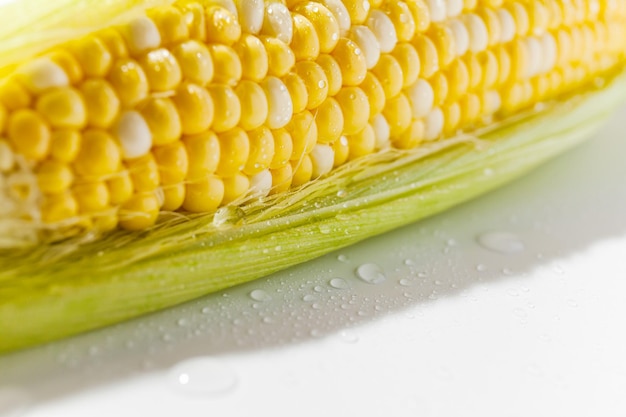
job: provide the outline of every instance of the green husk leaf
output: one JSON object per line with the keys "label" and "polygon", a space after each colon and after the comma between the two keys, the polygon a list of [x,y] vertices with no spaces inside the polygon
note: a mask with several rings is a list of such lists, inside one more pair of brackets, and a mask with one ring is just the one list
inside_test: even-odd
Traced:
{"label": "green husk leaf", "polygon": [[117,232],[98,240],[89,241],[71,240],[29,249],[0,252],[0,352],[14,350],[104,326],[180,303],[216,291],[258,278],[444,210],[510,181],[591,136],[626,96],[626,73],[606,81],[604,86],[534,110],[485,130],[427,145],[413,151],[389,150],[351,164],[292,193],[272,198],[249,201],[238,208],[225,207],[213,215],[187,216],[172,213],[154,229],[141,233]]}

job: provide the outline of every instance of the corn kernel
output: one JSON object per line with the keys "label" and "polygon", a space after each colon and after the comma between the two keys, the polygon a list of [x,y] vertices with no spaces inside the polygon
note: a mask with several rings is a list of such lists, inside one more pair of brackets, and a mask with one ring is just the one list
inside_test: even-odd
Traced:
{"label": "corn kernel", "polygon": [[122,113],[113,129],[113,132],[120,146],[123,159],[131,159],[140,157],[146,155],[149,151],[152,145],[153,141],[152,133],[149,126],[143,116],[138,111],[127,111]]}
{"label": "corn kernel", "polygon": [[316,61],[318,65],[322,68],[325,74],[328,81],[328,95],[331,96],[335,95],[340,89],[343,82],[341,69],[338,63],[331,55],[325,54],[321,54]]}
{"label": "corn kernel", "polygon": [[272,134],[274,142],[274,154],[270,166],[271,169],[277,169],[286,165],[291,157],[293,150],[293,144],[291,136],[283,127],[282,129],[273,130]]}
{"label": "corn kernel", "polygon": [[469,33],[466,26],[465,26],[460,19],[450,19],[447,23],[452,32],[454,36],[455,54],[460,57],[464,55],[469,49],[469,41],[470,43]]}
{"label": "corn kernel", "polygon": [[239,99],[241,107],[241,118],[238,125],[245,130],[252,130],[262,125],[266,122],[268,114],[268,106],[267,97],[262,89],[258,84],[251,81],[244,80],[240,82],[235,91]]}
{"label": "corn kernel", "polygon": [[475,94],[469,93],[462,97],[459,103],[461,110],[461,125],[466,127],[475,123],[481,115],[482,111],[480,98]]}
{"label": "corn kernel", "polygon": [[49,58],[60,67],[61,67],[67,76],[70,84],[77,84],[83,80],[84,74],[83,70],[80,63],[77,60],[71,53],[64,49],[57,49],[49,55]]}
{"label": "corn kernel", "polygon": [[370,118],[381,112],[385,105],[386,99],[385,92],[381,83],[371,72],[368,72],[364,80],[359,87],[365,94],[368,100],[370,111]]}
{"label": "corn kernel", "polygon": [[338,102],[334,98],[329,97],[318,107],[315,114],[316,122],[318,129],[318,142],[325,143],[329,143],[333,142],[339,138],[343,132],[344,120],[341,108]]}
{"label": "corn kernel", "polygon": [[156,147],[151,151],[158,167],[160,182],[162,184],[175,184],[183,181],[187,175],[189,167],[189,160],[185,146],[182,141],[177,141],[168,145]]}
{"label": "corn kernel", "polygon": [[510,76],[511,72],[511,58],[505,47],[497,48],[495,54],[497,58],[498,62],[498,76],[497,85],[502,85],[507,82]]}
{"label": "corn kernel", "polygon": [[320,44],[319,37],[312,23],[305,17],[297,13],[293,13],[293,37],[290,46],[295,56],[296,60],[316,59],[320,52]]}
{"label": "corn kernel", "polygon": [[481,84],[483,80],[483,75],[482,73],[483,69],[477,55],[472,53],[467,55],[462,59],[468,71],[469,77],[469,84],[468,88],[471,90],[475,90],[481,87]]}
{"label": "corn kernel", "polygon": [[296,63],[294,70],[297,75],[302,79],[306,87],[308,95],[307,109],[313,109],[319,106],[326,98],[328,94],[328,81],[322,68],[318,64],[313,61],[301,61]]}
{"label": "corn kernel", "polygon": [[290,163],[292,167],[293,175],[291,181],[291,186],[296,187],[300,186],[310,181],[312,177],[313,169],[313,165],[310,157],[307,153],[306,155],[302,155],[301,159],[297,160],[292,160]]}
{"label": "corn kernel", "polygon": [[445,72],[448,83],[448,93],[446,97],[446,101],[452,102],[456,100],[468,91],[470,83],[470,76],[466,66],[462,60],[455,60]]}
{"label": "corn kernel", "polygon": [[273,178],[271,173],[269,169],[266,169],[255,175],[250,178],[250,186],[248,194],[250,197],[259,198],[265,197],[271,192]]}
{"label": "corn kernel", "polygon": [[212,43],[218,44],[231,45],[241,37],[241,27],[238,20],[235,15],[225,8],[218,6],[212,6],[207,9],[206,20],[206,28],[207,40]]}
{"label": "corn kernel", "polygon": [[247,133],[240,128],[236,127],[228,131],[219,134],[218,138],[220,146],[220,160],[216,172],[219,175],[223,177],[230,177],[238,173],[244,168],[250,153],[250,141]]}
{"label": "corn kernel", "polygon": [[331,145],[325,144],[317,144],[311,152],[310,156],[312,164],[312,178],[315,179],[320,177],[328,173],[332,170],[334,163],[334,151]]}
{"label": "corn kernel", "polygon": [[129,53],[128,48],[124,39],[121,33],[117,30],[113,28],[109,28],[98,32],[98,37],[102,42],[115,60],[128,57]]}
{"label": "corn kernel", "polygon": [[343,87],[335,97],[341,108],[344,116],[344,129],[343,134],[348,135],[353,135],[364,129],[370,115],[370,108],[368,98],[362,89],[355,87]]}
{"label": "corn kernel", "polygon": [[465,6],[463,0],[446,0],[446,14],[449,18],[453,18],[461,14]]}
{"label": "corn kernel", "polygon": [[412,15],[414,21],[416,25],[416,32],[421,33],[426,31],[429,27],[431,22],[429,9],[426,3],[422,0],[412,0],[407,2],[407,4]]}
{"label": "corn kernel", "polygon": [[483,8],[476,12],[477,14],[483,21],[487,30],[488,38],[487,46],[491,47],[499,43],[502,37],[502,32],[501,21],[498,16],[497,12],[493,9],[487,8]]}
{"label": "corn kernel", "polygon": [[126,41],[128,47],[131,54],[136,55],[142,54],[149,50],[158,48],[161,43],[161,37],[157,27],[153,21],[147,17],[143,16],[134,19],[122,28],[121,32]]}
{"label": "corn kernel", "polygon": [[159,201],[154,193],[140,193],[132,196],[121,208],[119,212],[119,224],[122,229],[133,231],[137,231],[146,229],[154,225],[158,217],[159,211]]}
{"label": "corn kernel", "polygon": [[15,110],[28,107],[30,106],[31,100],[30,95],[24,86],[15,79],[8,79],[0,82],[0,103],[9,110]]}
{"label": "corn kernel", "polygon": [[4,131],[5,127],[8,116],[8,113],[4,106],[0,103],[0,136]]}
{"label": "corn kernel", "polygon": [[82,176],[102,176],[109,175],[117,171],[120,164],[120,151],[113,138],[109,133],[98,130],[88,130],[83,133],[82,143],[74,164],[75,169],[78,174]]}
{"label": "corn kernel", "polygon": [[332,145],[334,153],[333,167],[338,167],[344,164],[348,160],[349,154],[349,144],[347,136],[341,136],[339,140],[335,141]]}
{"label": "corn kernel", "polygon": [[120,106],[120,102],[113,88],[106,80],[100,79],[89,79],[80,85],[80,91],[84,99],[86,110],[87,124],[92,127],[107,129],[111,125],[119,113]]}
{"label": "corn kernel", "polygon": [[316,120],[310,111],[304,111],[293,115],[292,119],[285,128],[287,132],[291,135],[293,148],[290,160],[300,160],[304,154],[305,155],[311,152],[317,141],[318,133]]}
{"label": "corn kernel", "polygon": [[238,125],[241,115],[241,105],[238,98],[233,89],[228,86],[219,84],[214,84],[209,87],[209,91],[214,105],[214,115],[212,128],[217,132],[224,132]]}
{"label": "corn kernel", "polygon": [[283,82],[278,78],[270,76],[265,79],[261,86],[264,90],[268,100],[268,113],[267,124],[270,129],[278,129],[285,126],[291,119],[293,114],[293,103],[289,91]]}
{"label": "corn kernel", "polygon": [[397,136],[403,133],[410,125],[412,117],[412,110],[408,99],[405,94],[402,93],[387,101],[386,105],[383,111],[383,114],[388,122],[390,129],[391,138]]}
{"label": "corn kernel", "polygon": [[375,35],[369,27],[362,25],[357,25],[350,28],[348,35],[348,38],[353,41],[357,45],[364,56],[367,70],[373,68],[377,63],[381,54],[379,42]]}
{"label": "corn kernel", "polygon": [[429,78],[439,70],[439,60],[437,48],[430,38],[425,35],[420,34],[413,39],[412,43],[418,53],[421,66],[420,69],[420,77],[425,78]]}
{"label": "corn kernel", "polygon": [[289,9],[283,3],[277,2],[266,2],[265,14],[261,33],[278,39],[286,44],[290,44],[293,37],[293,23]]}
{"label": "corn kernel", "polygon": [[103,181],[93,181],[93,182],[77,184],[72,187],[72,192],[77,203],[79,213],[89,213],[102,211],[108,207],[110,201],[108,189],[106,185]]}
{"label": "corn kernel", "polygon": [[73,180],[73,175],[71,170],[65,163],[53,160],[47,160],[39,165],[36,170],[37,180],[40,190],[45,193],[54,194],[62,192],[69,188]]}
{"label": "corn kernel", "polygon": [[53,223],[70,219],[76,215],[78,211],[78,206],[76,201],[70,192],[67,192],[54,195],[48,195],[44,197],[41,207],[41,212],[42,220],[46,223]]}
{"label": "corn kernel", "polygon": [[416,23],[410,10],[406,2],[402,1],[385,2],[384,11],[393,23],[397,37],[399,42],[406,42],[412,39],[416,32]]}
{"label": "corn kernel", "polygon": [[161,206],[161,210],[166,211],[174,211],[179,209],[183,204],[185,199],[186,191],[186,187],[184,183],[179,183],[177,184],[172,184],[162,187],[163,197],[163,202]]}
{"label": "corn kernel", "polygon": [[[312,25],[319,39],[319,49],[321,53],[329,53],[334,49],[339,39],[340,30],[338,22],[330,10],[323,5],[316,2],[309,1],[298,4],[294,9],[295,12],[305,17]],[[297,25],[294,17],[294,23]]]}
{"label": "corn kernel", "polygon": [[499,65],[498,60],[495,54],[491,51],[485,51],[476,55],[479,65],[481,69],[481,80],[480,84],[478,88],[485,90],[490,89],[495,86],[498,81],[499,73]]}
{"label": "corn kernel", "polygon": [[448,96],[449,90],[449,85],[448,80],[446,76],[443,72],[437,72],[429,81],[429,82],[433,90],[434,96],[434,105],[438,106],[443,104],[446,100]]}
{"label": "corn kernel", "polygon": [[501,106],[501,97],[498,91],[492,90],[488,90],[483,93],[481,97],[481,106],[483,113],[483,115],[490,116],[497,112]]}
{"label": "corn kernel", "polygon": [[17,153],[24,155],[27,158],[34,160],[44,160],[48,154],[50,145],[50,128],[43,118],[37,113],[28,109],[22,109],[13,112],[9,117],[8,124],[8,135],[13,147]]}
{"label": "corn kernel", "polygon": [[391,54],[396,60],[399,63],[402,70],[403,78],[403,88],[409,87],[415,83],[418,78],[420,71],[420,65],[419,56],[413,46],[408,43],[399,43]]}
{"label": "corn kernel", "polygon": [[11,146],[8,141],[4,140],[5,139],[0,139],[0,173],[4,173],[9,172],[12,170],[15,163],[15,156]]}
{"label": "corn kernel", "polygon": [[269,65],[269,60],[267,52],[262,42],[255,36],[247,34],[244,34],[240,40],[232,46],[239,57],[242,68],[242,78],[258,82],[262,81],[268,73]]}
{"label": "corn kernel", "polygon": [[434,90],[428,81],[423,79],[418,79],[418,81],[411,87],[407,91],[407,92],[412,111],[412,117],[416,119],[418,118],[425,117],[431,110],[434,104],[435,96]]}
{"label": "corn kernel", "polygon": [[141,106],[140,111],[152,134],[152,143],[157,146],[168,144],[178,140],[182,133],[181,121],[174,102],[168,98],[150,98]]}
{"label": "corn kernel", "polygon": [[225,191],[224,182],[219,178],[214,176],[210,176],[198,181],[188,183],[186,186],[186,193],[184,202],[182,207],[188,211],[198,213],[211,212],[218,208],[223,199]]}
{"label": "corn kernel", "polygon": [[[528,34],[530,27],[530,23],[528,13],[525,7],[519,2],[514,1],[509,3],[505,4],[505,8],[509,11],[513,18],[515,22],[516,36],[521,37],[525,36]],[[566,23],[568,26],[570,25]]]}
{"label": "corn kernel", "polygon": [[430,18],[433,23],[441,22],[447,17],[445,0],[426,0],[429,10],[430,14]]}
{"label": "corn kernel", "polygon": [[308,93],[306,85],[300,76],[293,72],[291,72],[281,79],[282,80],[289,92],[293,106],[294,113],[300,112],[306,109],[308,102]]}
{"label": "corn kernel", "polygon": [[39,94],[51,88],[60,87],[65,87],[69,86],[69,78],[61,66],[54,62],[48,57],[42,57],[26,63],[17,69],[17,75],[20,82],[33,94]]}
{"label": "corn kernel", "polygon": [[394,148],[403,149],[413,149],[417,147],[423,141],[425,128],[424,121],[420,119],[413,119],[411,122],[409,127],[402,133],[391,138]]}
{"label": "corn kernel", "polygon": [[523,103],[524,99],[524,89],[522,83],[514,83],[505,90],[502,95],[502,111],[506,114],[513,112],[521,107]]}
{"label": "corn kernel", "polygon": [[253,176],[269,168],[274,158],[275,148],[274,137],[271,131],[266,127],[260,127],[251,131],[247,132],[250,145],[249,157],[243,170],[247,175]]}
{"label": "corn kernel", "polygon": [[214,74],[214,66],[211,54],[207,46],[195,40],[188,40],[177,45],[172,49],[172,54],[178,62],[181,68],[183,77],[186,80],[197,84],[201,86],[205,86],[212,81]]}
{"label": "corn kernel", "polygon": [[348,159],[351,160],[373,153],[375,149],[376,140],[374,131],[370,124],[366,123],[364,128],[355,134],[347,136],[349,147],[349,154]]}
{"label": "corn kernel", "polygon": [[462,115],[461,114],[461,107],[458,102],[454,102],[446,105],[442,108],[443,116],[444,119],[443,134],[447,136],[452,136],[456,134],[458,129],[461,122]]}
{"label": "corn kernel", "polygon": [[160,182],[159,168],[154,157],[151,153],[149,153],[142,157],[126,161],[126,165],[130,173],[134,188],[138,192],[147,192],[155,190],[159,186]]}
{"label": "corn kernel", "polygon": [[82,68],[84,74],[88,77],[104,77],[111,68],[113,61],[113,56],[102,41],[98,37],[90,36],[79,41],[75,42],[70,45],[71,50]]}
{"label": "corn kernel", "polygon": [[513,82],[524,79],[526,78],[529,72],[529,67],[532,63],[530,61],[530,54],[526,43],[520,39],[515,39],[510,45],[511,68],[510,73],[510,80]]}
{"label": "corn kernel", "polygon": [[[430,37],[436,49],[440,67],[445,68],[456,58],[456,52],[455,37],[453,31],[447,26],[442,24],[432,25],[430,32]],[[418,52],[421,51],[417,47]]]}
{"label": "corn kernel", "polygon": [[106,183],[109,193],[109,203],[112,205],[117,206],[122,204],[129,200],[132,196],[134,191],[133,184],[130,174],[127,170],[122,170],[114,175],[113,177],[106,181]]}
{"label": "corn kernel", "polygon": [[75,130],[62,129],[60,130],[55,130],[51,133],[50,144],[50,154],[53,159],[62,162],[70,162],[74,160],[78,154],[81,144],[81,136],[79,132]]}
{"label": "corn kernel", "polygon": [[[178,111],[183,134],[188,135],[192,135],[203,132],[209,128],[215,119],[216,114],[215,109],[216,104],[225,105],[238,105],[239,101],[233,104],[228,101],[222,101],[218,103],[212,95],[205,89],[195,84],[185,82],[180,85],[172,99]],[[222,87],[229,92],[235,95],[229,87]],[[221,95],[217,94],[218,98],[223,98]],[[223,112],[228,109],[222,109]]]}
{"label": "corn kernel", "polygon": [[369,27],[376,37],[379,43],[381,53],[389,53],[394,49],[398,41],[398,37],[393,23],[389,17],[381,10],[372,10],[368,16],[366,24]]}
{"label": "corn kernel", "polygon": [[162,48],[149,52],[140,59],[140,63],[145,73],[151,90],[154,91],[168,91],[173,89],[182,81],[182,71],[178,62],[169,50]]}
{"label": "corn kernel", "polygon": [[269,194],[276,194],[281,193],[287,191],[291,187],[291,183],[293,176],[293,169],[291,164],[289,163],[282,166],[271,170],[272,180],[272,187]]}
{"label": "corn kernel", "polygon": [[209,46],[215,70],[213,78],[213,82],[234,86],[241,80],[243,73],[242,63],[234,49],[225,45],[215,44]]}
{"label": "corn kernel", "polygon": [[367,72],[367,64],[365,56],[357,44],[353,41],[347,38],[340,38],[337,45],[330,55],[338,62],[342,75],[342,81],[344,86],[358,86],[363,80]]}
{"label": "corn kernel", "polygon": [[371,71],[376,77],[381,84],[385,93],[387,100],[391,99],[399,94],[403,86],[403,80],[404,78],[402,68],[396,59],[391,54],[382,54],[378,63]]}
{"label": "corn kernel", "polygon": [[296,58],[293,51],[283,42],[276,38],[263,37],[262,40],[268,56],[268,74],[273,76],[280,77],[284,76],[292,69],[295,64]]}
{"label": "corn kernel", "polygon": [[376,142],[375,146],[376,150],[380,150],[389,148],[391,144],[390,139],[390,128],[389,124],[385,118],[383,114],[378,114],[369,121],[374,131]]}
{"label": "corn kernel", "polygon": [[188,158],[188,169],[186,178],[192,181],[199,180],[205,178],[216,171],[221,158],[220,143],[215,133],[209,131],[201,134],[184,137],[182,141],[185,147]]}
{"label": "corn kernel", "polygon": [[444,116],[442,110],[438,107],[436,107],[423,119],[424,123],[424,141],[432,141],[437,139],[441,137],[444,125]]}
{"label": "corn kernel", "polygon": [[114,64],[108,77],[110,82],[117,94],[123,106],[128,107],[133,107],[148,96],[149,88],[148,80],[145,73],[141,67],[136,61],[129,59],[121,59]]}
{"label": "corn kernel", "polygon": [[344,4],[349,14],[350,19],[353,25],[358,25],[364,23],[367,18],[370,11],[370,4],[368,0],[343,0],[343,4]]}
{"label": "corn kernel", "polygon": [[238,199],[243,197],[248,191],[250,187],[250,182],[249,178],[245,175],[241,173],[237,173],[233,177],[223,178],[224,188],[224,194],[222,204],[225,205],[237,200]]}
{"label": "corn kernel", "polygon": [[159,30],[161,37],[162,44],[167,45],[172,44],[186,40],[189,36],[189,31],[182,12],[175,8],[170,6],[155,8],[150,10],[149,16],[154,22]]}
{"label": "corn kernel", "polygon": [[50,90],[45,93],[38,98],[36,104],[36,109],[54,128],[81,128],[85,126],[87,119],[85,104],[83,98],[79,92],[72,88],[59,88]]}

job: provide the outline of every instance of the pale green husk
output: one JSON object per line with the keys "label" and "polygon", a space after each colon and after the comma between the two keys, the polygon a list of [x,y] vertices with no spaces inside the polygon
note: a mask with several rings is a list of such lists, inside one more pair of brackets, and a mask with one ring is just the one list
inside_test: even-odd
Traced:
{"label": "pale green husk", "polygon": [[268,200],[251,202],[238,209],[226,208],[214,215],[189,217],[171,215],[161,226],[144,233],[117,233],[90,243],[70,241],[22,251],[0,251],[0,352],[21,348],[96,328],[160,309],[269,274],[441,211],[509,181],[591,136],[626,96],[626,74],[609,81],[602,87],[535,110],[490,130],[435,143],[410,152],[388,151],[350,165],[291,194]]}

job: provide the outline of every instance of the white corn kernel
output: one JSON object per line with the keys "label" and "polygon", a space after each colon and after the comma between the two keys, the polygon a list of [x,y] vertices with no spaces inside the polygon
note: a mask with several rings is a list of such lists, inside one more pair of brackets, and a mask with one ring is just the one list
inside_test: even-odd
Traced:
{"label": "white corn kernel", "polygon": [[371,11],[367,20],[367,25],[377,38],[380,45],[380,51],[383,53],[389,53],[394,49],[398,41],[397,34],[392,21],[385,13],[380,10]]}
{"label": "white corn kernel", "polygon": [[497,14],[500,21],[501,32],[500,41],[501,43],[505,43],[510,41],[514,39],[516,32],[516,25],[515,21],[513,17],[508,10],[502,8],[497,10]]}
{"label": "white corn kernel", "polygon": [[293,103],[289,91],[283,82],[276,77],[270,76],[263,81],[262,86],[266,94],[268,102],[268,111],[267,126],[271,129],[278,129],[284,127],[291,120],[293,113]]}
{"label": "white corn kernel", "polygon": [[424,119],[425,124],[424,139],[427,141],[431,141],[439,138],[442,132],[444,124],[444,116],[442,110],[436,106]]}
{"label": "white corn kernel", "polygon": [[239,17],[239,21],[243,30],[246,32],[253,34],[258,34],[262,28],[264,17],[264,13],[265,9],[263,0],[237,0],[237,6]]}
{"label": "white corn kernel", "polygon": [[160,46],[161,40],[160,33],[155,23],[147,17],[138,17],[128,24],[128,28],[127,39],[126,39],[131,50],[136,53],[141,53],[151,49],[154,49]]}
{"label": "white corn kernel", "polygon": [[376,142],[375,146],[377,150],[385,149],[390,147],[390,127],[386,119],[382,113],[378,113],[378,114],[374,116],[370,122],[374,131]]}
{"label": "white corn kernel", "polygon": [[141,114],[135,111],[127,111],[121,115],[115,127],[114,133],[118,140],[122,151],[122,156],[126,159],[131,159],[140,157],[145,155],[150,151],[152,144],[152,134],[147,123]]}
{"label": "white corn kernel", "polygon": [[419,118],[424,117],[429,114],[433,107],[434,103],[434,91],[430,83],[426,80],[420,78],[413,86],[408,89],[407,94],[411,106],[413,118]]}
{"label": "white corn kernel", "polygon": [[455,17],[459,15],[460,15],[463,10],[464,4],[463,0],[446,0],[446,13],[448,17]]}
{"label": "white corn kernel", "polygon": [[283,4],[279,2],[272,2],[267,4],[266,8],[262,30],[263,33],[277,38],[288,45],[291,43],[293,36],[293,21],[289,9]]}
{"label": "white corn kernel", "polygon": [[31,92],[37,94],[47,89],[57,87],[69,86],[69,78],[63,69],[57,64],[48,58],[38,58],[22,66],[18,71],[19,78]]}
{"label": "white corn kernel", "polygon": [[371,69],[378,63],[381,52],[379,42],[375,35],[369,27],[361,25],[358,25],[351,28],[349,34],[349,38],[357,44],[363,53],[366,63],[367,69]]}
{"label": "white corn kernel", "polygon": [[344,3],[340,0],[321,0],[320,2],[328,8],[335,17],[339,25],[340,30],[342,33],[348,31],[351,26],[351,21],[349,13]]}
{"label": "white corn kernel", "polygon": [[428,0],[426,1],[430,14],[430,18],[431,22],[441,22],[445,20],[447,16],[446,7],[446,0]]}
{"label": "white corn kernel", "polygon": [[250,178],[250,186],[248,194],[255,197],[264,197],[268,195],[271,190],[272,186],[272,175],[269,169],[267,169],[262,171]]}
{"label": "white corn kernel", "polygon": [[332,147],[328,145],[324,144],[317,144],[313,149],[310,154],[312,165],[312,178],[316,178],[321,176],[331,171],[333,167],[334,161],[334,151]]}
{"label": "white corn kernel", "polygon": [[468,31],[466,27],[460,20],[456,19],[451,19],[448,24],[454,36],[454,43],[456,50],[456,56],[463,56],[467,52],[469,48],[469,44],[470,40]]}
{"label": "white corn kernel", "polygon": [[463,16],[463,20],[468,30],[470,43],[469,44],[469,49],[475,53],[480,52],[486,49],[488,45],[488,33],[487,28],[483,20],[475,14],[471,13],[468,13]]}

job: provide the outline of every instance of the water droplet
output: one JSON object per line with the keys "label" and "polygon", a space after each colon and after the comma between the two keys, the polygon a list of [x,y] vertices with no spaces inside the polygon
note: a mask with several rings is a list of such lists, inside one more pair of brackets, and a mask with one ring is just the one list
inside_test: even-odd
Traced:
{"label": "water droplet", "polygon": [[211,309],[208,307],[204,307],[205,308],[202,308],[201,312],[203,313],[201,314],[206,314],[210,313]]}
{"label": "water droplet", "polygon": [[226,393],[233,389],[237,383],[237,377],[233,370],[223,363],[215,359],[207,357],[204,357],[187,360],[176,365],[170,372],[174,387],[181,392],[192,395],[217,395]]}
{"label": "water droplet", "polygon": [[349,261],[349,257],[345,255],[341,254],[337,256],[338,261],[339,261],[343,263],[348,263]]}
{"label": "water droplet", "polygon": [[336,196],[340,198],[344,198],[347,194],[347,192],[346,191],[342,189],[343,190],[338,190],[336,194]]}
{"label": "water droplet", "polygon": [[494,174],[494,170],[490,168],[486,168],[483,170],[483,174],[486,176],[492,176]]}
{"label": "water droplet", "polygon": [[316,286],[312,289],[316,292],[321,293],[323,290],[324,289],[320,286],[318,285]]}
{"label": "water droplet", "polygon": [[0,387],[0,416],[5,417],[16,417],[24,414],[30,402],[29,395],[24,390],[12,387]]}
{"label": "water droplet", "polygon": [[270,317],[264,317],[262,320],[263,323],[270,324],[274,322],[274,320]]}
{"label": "water droplet", "polygon": [[315,303],[311,305],[312,308],[316,310],[322,309],[321,308],[320,304],[316,303]]}
{"label": "water droplet", "polygon": [[342,330],[339,334],[341,340],[346,343],[353,344],[358,342],[359,338],[359,336],[355,333],[351,331],[346,329],[347,330]]}
{"label": "water droplet", "polygon": [[478,236],[477,239],[480,245],[489,250],[505,254],[510,254],[522,252],[526,247],[519,237],[511,233],[505,232],[487,232]]}
{"label": "water droplet", "polygon": [[328,234],[331,232],[331,228],[327,225],[323,224],[318,226],[320,233],[324,234]]}
{"label": "water droplet", "polygon": [[258,289],[254,290],[249,294],[250,298],[256,301],[260,301],[262,302],[269,301],[271,300],[271,296],[266,292],[263,290]]}
{"label": "water droplet", "polygon": [[367,283],[376,285],[385,282],[387,278],[383,270],[379,265],[371,263],[363,264],[356,269],[356,273],[357,277]]}
{"label": "water droplet", "polygon": [[404,261],[404,265],[411,266],[415,265],[415,262],[413,260],[409,259],[405,259]]}
{"label": "water droplet", "polygon": [[186,318],[182,318],[177,321],[177,324],[182,327],[186,326],[190,323],[189,322]]}
{"label": "water droplet", "polygon": [[340,278],[334,278],[329,281],[329,285],[334,288],[337,289],[345,289],[350,288],[348,284],[344,279]]}
{"label": "water droplet", "polygon": [[307,302],[316,301],[317,299],[316,295],[308,294],[302,297],[303,301]]}
{"label": "water droplet", "polygon": [[399,280],[399,284],[403,286],[411,286],[413,284],[411,280],[407,278],[403,278]]}

